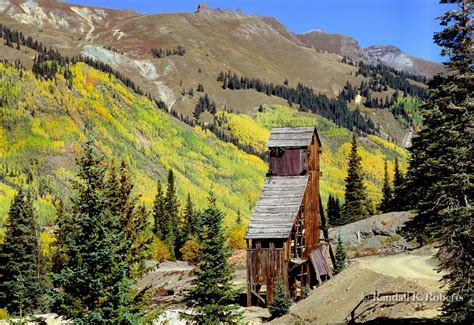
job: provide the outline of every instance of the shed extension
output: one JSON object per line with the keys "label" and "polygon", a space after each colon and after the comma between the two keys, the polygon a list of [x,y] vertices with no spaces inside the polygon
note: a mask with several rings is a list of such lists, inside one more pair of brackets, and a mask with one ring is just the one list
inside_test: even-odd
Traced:
{"label": "shed extension", "polygon": [[301,176],[273,176],[267,177],[259,200],[256,206],[248,227],[245,239],[251,239],[278,238],[287,239],[290,235],[302,202],[304,193],[308,183],[309,175]]}

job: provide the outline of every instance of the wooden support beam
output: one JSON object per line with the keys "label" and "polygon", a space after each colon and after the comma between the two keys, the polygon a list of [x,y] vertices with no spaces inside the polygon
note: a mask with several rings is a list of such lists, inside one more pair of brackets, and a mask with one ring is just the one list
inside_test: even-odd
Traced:
{"label": "wooden support beam", "polygon": [[265,306],[266,304],[266,299],[261,296],[260,294],[253,290],[252,289],[251,294],[252,294],[256,296],[257,298],[257,299],[261,300],[261,301]]}

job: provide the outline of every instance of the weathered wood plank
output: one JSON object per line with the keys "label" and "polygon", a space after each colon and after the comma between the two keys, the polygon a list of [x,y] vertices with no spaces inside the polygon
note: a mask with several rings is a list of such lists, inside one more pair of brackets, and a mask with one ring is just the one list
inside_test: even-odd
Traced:
{"label": "weathered wood plank", "polygon": [[[304,176],[298,179],[285,179],[279,180],[274,178],[277,178],[273,176],[272,178],[266,180],[265,184],[264,185],[264,189],[267,189],[268,187],[285,188],[298,188],[302,185],[306,185],[308,181],[308,177]],[[285,176],[281,176],[279,177],[283,177]]]}
{"label": "weathered wood plank", "polygon": [[[278,231],[283,232],[288,227],[292,226],[292,224],[291,223],[283,224],[265,223],[267,224],[256,224],[252,226],[249,226],[248,231],[249,233],[256,232],[265,232]],[[261,230],[263,225],[265,228],[265,230]]]}
{"label": "weathered wood plank", "polygon": [[301,200],[301,191],[297,190],[299,191],[293,190],[295,191],[288,191],[286,192],[282,191],[277,193],[273,193],[263,192],[261,196],[260,195],[260,200],[264,199],[268,200],[269,199],[277,200],[288,199]]}
{"label": "weathered wood plank", "polygon": [[[266,229],[262,228],[252,228],[248,229],[245,238],[248,239],[256,239],[260,238],[257,236],[256,238],[256,235],[268,235],[268,236],[264,238],[282,238],[281,236],[285,235],[286,236],[290,233],[287,229],[283,228],[279,228],[278,227],[274,228],[270,228]],[[276,237],[271,237],[271,236],[275,236]]]}
{"label": "weathered wood plank", "polygon": [[277,225],[280,227],[285,227],[291,225],[293,222],[293,220],[289,219],[282,220],[280,219],[267,219],[264,218],[260,219],[254,221],[252,225],[252,228],[257,228],[271,224]]}
{"label": "weathered wood plank", "polygon": [[262,210],[276,208],[280,208],[285,209],[280,212],[284,213],[288,213],[289,212],[294,214],[298,212],[300,205],[301,207],[301,203],[302,202],[296,201],[291,203],[279,202],[274,202],[270,204],[261,202],[259,205],[257,202],[257,204],[254,211],[256,212]]}
{"label": "weathered wood plank", "polygon": [[308,133],[308,132],[312,134],[314,132],[315,128],[316,127],[282,127],[280,128],[273,128],[271,131],[271,135],[275,134],[279,134],[283,133],[285,134],[304,133]]}
{"label": "weathered wood plank", "polygon": [[289,222],[293,221],[293,218],[290,216],[276,216],[272,214],[260,214],[262,215],[255,216],[255,214],[251,221],[260,222],[266,222],[270,221],[275,222]]}
{"label": "weathered wood plank", "polygon": [[252,228],[248,230],[247,235],[249,236],[257,234],[261,234],[274,235],[286,234],[291,233],[286,230],[287,229],[281,228],[267,228],[269,229],[263,228]]}
{"label": "weathered wood plank", "polygon": [[276,147],[286,147],[303,148],[307,147],[307,146],[309,143],[309,141],[294,140],[270,140],[267,145],[269,148]]}
{"label": "weathered wood plank", "polygon": [[247,239],[283,239],[288,238],[289,234],[282,233],[280,234],[249,234],[244,237]]}
{"label": "weathered wood plank", "polygon": [[269,140],[274,141],[279,141],[292,140],[303,141],[309,145],[312,138],[312,134],[310,133],[280,133],[278,134],[272,134]]}
{"label": "weathered wood plank", "polygon": [[284,197],[280,198],[276,197],[262,197],[257,203],[256,207],[259,206],[264,206],[269,204],[270,203],[272,205],[276,205],[284,207],[297,207],[302,204],[302,199],[298,197],[290,197],[286,198]]}

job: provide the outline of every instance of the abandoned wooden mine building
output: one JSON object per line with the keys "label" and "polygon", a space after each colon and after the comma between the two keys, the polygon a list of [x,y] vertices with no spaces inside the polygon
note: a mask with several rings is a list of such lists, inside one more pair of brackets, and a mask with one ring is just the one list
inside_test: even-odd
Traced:
{"label": "abandoned wooden mine building", "polygon": [[312,287],[330,278],[331,273],[323,253],[329,250],[331,254],[328,238],[320,240],[320,230],[326,230],[320,224],[322,212],[319,191],[319,182],[320,174],[319,158],[321,151],[321,145],[316,129],[312,127],[300,127],[296,128],[273,128],[268,144],[269,150],[269,169],[262,192],[251,219],[245,236],[247,245],[247,306],[258,305],[269,306],[273,300],[275,287],[279,278],[294,299],[301,298],[305,286]]}

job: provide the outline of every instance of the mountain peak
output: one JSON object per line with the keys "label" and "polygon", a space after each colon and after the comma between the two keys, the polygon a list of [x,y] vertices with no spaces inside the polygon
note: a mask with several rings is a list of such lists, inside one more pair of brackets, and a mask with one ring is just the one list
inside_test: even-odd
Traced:
{"label": "mountain peak", "polygon": [[373,45],[366,48],[364,49],[367,51],[375,53],[376,52],[383,52],[385,53],[400,54],[404,52],[399,48],[395,46],[391,45]]}
{"label": "mountain peak", "polygon": [[195,13],[200,13],[204,12],[209,11],[211,10],[207,4],[203,3],[199,3],[195,11]]}
{"label": "mountain peak", "polygon": [[239,18],[247,16],[239,9],[238,9],[234,11],[228,9],[212,8],[208,6],[208,5],[204,3],[200,3],[197,7],[194,14],[216,15],[223,16],[223,17],[238,18]]}

